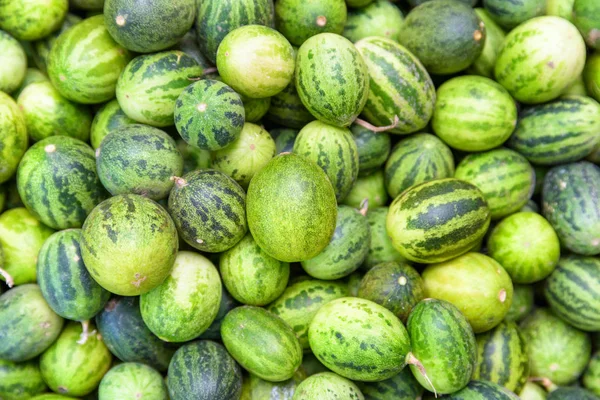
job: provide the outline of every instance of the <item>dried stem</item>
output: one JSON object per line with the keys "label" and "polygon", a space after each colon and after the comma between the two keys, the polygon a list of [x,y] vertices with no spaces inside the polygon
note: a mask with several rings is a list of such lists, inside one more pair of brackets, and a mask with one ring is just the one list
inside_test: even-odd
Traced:
{"label": "dried stem", "polygon": [[434,393],[435,398],[437,398],[437,392],[435,388],[427,374],[425,368],[421,362],[411,353],[409,352],[407,355],[406,360],[407,364],[412,365],[414,365],[418,369],[420,373],[431,387]]}
{"label": "dried stem", "polygon": [[359,125],[373,132],[378,133],[387,131],[393,129],[397,127],[399,123],[399,118],[396,114],[394,117],[394,121],[391,125],[379,127],[377,127],[364,120],[357,118],[354,122]]}
{"label": "dried stem", "polygon": [[368,198],[364,198],[360,204],[360,208],[359,212],[364,216],[366,216],[368,211],[369,206],[369,202]]}
{"label": "dried stem", "polygon": [[12,288],[14,285],[14,280],[12,276],[5,270],[1,268],[0,269],[0,274],[5,280],[9,288]]}

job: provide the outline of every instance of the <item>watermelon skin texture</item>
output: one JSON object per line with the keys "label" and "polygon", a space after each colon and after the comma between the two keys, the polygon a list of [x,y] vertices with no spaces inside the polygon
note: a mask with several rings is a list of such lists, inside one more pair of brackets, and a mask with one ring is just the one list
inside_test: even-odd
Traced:
{"label": "watermelon skin texture", "polygon": [[521,112],[517,126],[509,141],[508,145],[523,155],[533,163],[540,165],[554,165],[572,162],[580,160],[589,154],[600,142],[600,136],[596,134],[600,129],[600,104],[590,97],[569,95],[560,98],[552,102],[527,108]]}
{"label": "watermelon skin texture", "polygon": [[176,349],[162,341],[149,330],[143,321],[140,310],[138,297],[115,297],[110,300],[102,311],[96,315],[95,320],[97,328],[110,352],[123,362],[138,362],[146,364],[159,371],[166,371],[170,361]]}
{"label": "watermelon skin texture", "polygon": [[271,103],[266,115],[267,120],[277,125],[295,129],[300,129],[316,118],[307,110],[297,92],[294,78],[289,85],[279,93],[271,97]]}
{"label": "watermelon skin texture", "polygon": [[97,149],[100,145],[105,136],[106,136],[112,131],[124,126],[137,123],[134,120],[126,116],[116,99],[113,99],[97,111],[92,122],[90,136],[90,142],[93,149]]}
{"label": "watermelon skin texture", "polygon": [[583,386],[591,391],[593,391],[596,395],[600,395],[600,382],[598,378],[600,377],[600,352],[596,351],[592,357],[588,366],[582,378]]}
{"label": "watermelon skin texture", "polygon": [[37,0],[23,1],[8,2],[4,4],[0,13],[0,29],[6,31],[17,39],[23,41],[31,41],[43,38],[57,29],[62,22],[67,12],[69,4],[67,0],[54,0],[47,2]]}
{"label": "watermelon skin texture", "polygon": [[482,76],[493,79],[494,77],[494,69],[499,50],[506,36],[506,32],[493,20],[488,12],[482,8],[475,8],[474,10],[482,22],[484,23],[486,32],[486,38],[481,55],[466,70],[469,74]]}
{"label": "watermelon skin texture", "polygon": [[371,239],[369,251],[365,259],[364,264],[365,268],[369,269],[381,263],[395,261],[400,263],[407,260],[395,249],[391,240],[387,233],[386,226],[387,216],[389,211],[389,207],[377,207],[369,210],[367,214],[367,219],[371,233]]}
{"label": "watermelon skin texture", "polygon": [[269,132],[271,136],[274,140],[276,145],[276,150],[277,154],[286,153],[292,152],[296,137],[299,132],[295,129],[283,128],[275,128]]}
{"label": "watermelon skin texture", "polygon": [[586,331],[600,331],[600,262],[597,258],[572,255],[562,258],[559,262],[557,267],[547,279],[545,285],[544,294],[553,312],[562,319],[577,328]]}
{"label": "watermelon skin texture", "polygon": [[56,313],[64,318],[76,321],[84,321],[92,318],[103,309],[110,296],[109,292],[104,289],[92,278],[87,270],[82,258],[80,249],[81,235],[81,229],[69,229],[55,233],[46,240],[39,252],[37,266],[37,280],[43,295],[49,305]]}
{"label": "watermelon skin texture", "polygon": [[[27,57],[23,48],[17,40],[6,32],[2,31],[0,34],[0,48],[2,48],[4,62],[0,71],[0,90],[7,94],[15,92],[22,84],[26,75],[27,69]],[[16,99],[16,94],[14,98]]]}
{"label": "watermelon skin texture", "polygon": [[396,375],[384,381],[363,383],[360,388],[366,400],[387,400],[410,399],[417,399],[423,394],[424,389],[414,377],[409,367],[404,369]]}
{"label": "watermelon skin texture", "polygon": [[444,399],[459,400],[519,400],[518,396],[497,384],[483,380],[472,380],[465,388],[448,396],[445,396]]}
{"label": "watermelon skin texture", "polygon": [[391,148],[391,140],[390,135],[382,132],[374,132],[357,124],[353,124],[351,127],[352,134],[357,146],[359,157],[359,174],[362,176],[367,175],[375,171],[385,163],[389,155]]}
{"label": "watermelon skin texture", "polygon": [[297,387],[306,378],[306,374],[303,368],[299,368],[291,379],[281,382],[272,382],[266,381],[250,373],[248,379],[244,379],[242,387],[242,394],[240,400],[251,400],[255,399],[272,400],[292,400]]}
{"label": "watermelon skin texture", "polygon": [[270,107],[271,97],[262,98],[256,99],[244,97],[242,99],[246,117],[246,121],[253,123],[258,123],[267,112]]}
{"label": "watermelon skin texture", "polygon": [[600,51],[600,5],[593,0],[578,0],[574,2],[573,15],[573,22],[581,33],[589,47]]}
{"label": "watermelon skin texture", "polygon": [[552,392],[548,395],[547,400],[598,400],[598,396],[590,391],[583,388],[575,387],[561,387]]}
{"label": "watermelon skin texture", "polygon": [[138,363],[124,363],[111,368],[103,377],[98,388],[98,395],[99,399],[115,399],[121,396],[125,398],[134,398],[138,396],[145,399],[152,400],[168,400],[167,388],[162,375],[152,368],[144,364]]}
{"label": "watermelon skin texture", "polygon": [[170,362],[168,372],[168,387],[171,400],[185,400],[191,397],[200,400],[222,400],[237,399],[241,396],[242,372],[240,367],[222,345],[212,341],[203,340],[188,343],[178,349]]}
{"label": "watermelon skin texture", "polygon": [[318,398],[320,400],[335,400],[339,399],[352,400],[364,400],[365,398],[356,384],[350,380],[328,371],[319,373],[311,376],[305,380],[298,386],[294,395],[293,400],[310,400]]}
{"label": "watermelon skin texture", "polygon": [[349,10],[346,24],[344,27],[343,36],[355,43],[364,38],[374,36],[388,38],[398,42],[400,37],[401,26],[404,19],[402,12],[395,4],[387,0],[375,0],[370,4],[361,8]]}
{"label": "watermelon skin texture", "polygon": [[215,318],[212,323],[199,337],[199,339],[220,340],[221,338],[220,332],[222,321],[227,313],[236,307],[240,305],[228,292],[225,287],[222,287],[221,294],[222,292],[221,299],[219,305],[219,309]]}
{"label": "watermelon skin texture", "polygon": [[339,127],[345,127],[350,125],[362,111],[367,101],[369,90],[369,75],[367,67],[361,55],[351,42],[342,36],[331,33],[323,33],[314,36],[305,41],[298,51],[296,62],[295,86],[302,102],[312,115],[321,121]]}
{"label": "watermelon skin texture", "polygon": [[367,175],[360,175],[357,179],[349,193],[343,201],[342,204],[350,206],[357,209],[361,209],[366,205],[365,201],[368,201],[368,206],[373,208],[380,207],[388,203],[389,197],[385,187],[384,169],[378,169]]}
{"label": "watermelon skin texture", "polygon": [[65,136],[53,136],[34,144],[26,153],[20,163],[17,175],[17,185],[21,199],[27,208],[32,214],[46,225],[54,229],[80,228],[91,210],[107,196],[97,175],[94,153],[89,145],[77,139]]}
{"label": "watermelon skin texture", "polygon": [[207,0],[199,3],[196,19],[196,30],[199,47],[203,54],[214,64],[216,64],[217,54],[217,50],[220,44],[226,35],[233,30],[245,25],[262,25],[274,27],[274,5],[272,0]]}
{"label": "watermelon skin texture", "polygon": [[600,168],[586,161],[582,161],[552,168],[545,177],[542,195],[543,201],[543,215],[551,224],[558,235],[562,245],[572,252],[583,255],[595,255],[600,253],[600,207],[597,200],[600,196]]}
{"label": "watermelon skin texture", "polygon": [[316,0],[303,1],[295,0],[280,0],[275,3],[275,17],[276,27],[293,45],[298,46],[302,45],[307,39],[317,34],[326,32],[338,34],[342,34],[347,20],[347,7],[344,0],[328,0],[324,1]]}
{"label": "watermelon skin texture", "polygon": [[[79,16],[68,12],[59,28],[50,34],[41,39],[31,43],[31,50],[28,50],[32,53],[30,57],[38,68],[45,73],[47,72],[48,58],[54,44],[60,35],[68,29],[84,20]],[[49,81],[49,78],[45,79]]]}
{"label": "watermelon skin texture", "polygon": [[13,400],[28,399],[36,395],[47,391],[47,386],[42,377],[39,367],[38,360],[34,360],[18,363],[6,360],[0,360],[0,396],[8,400]]}
{"label": "watermelon skin texture", "polygon": [[2,144],[0,151],[0,183],[8,181],[14,174],[20,161],[28,147],[28,140],[25,117],[13,99],[6,93],[0,92],[0,144]]}
{"label": "watermelon skin texture", "polygon": [[391,39],[376,37],[370,37],[358,41],[355,45],[366,63],[369,73],[369,95],[365,106],[362,112],[362,116],[371,123],[377,126],[386,126],[393,123],[396,115],[399,119],[398,126],[390,130],[389,133],[405,134],[415,132],[425,127],[432,116],[436,99],[435,88],[428,72],[418,59],[407,49]]}
{"label": "watermelon skin texture", "polygon": [[510,30],[524,22],[532,18],[544,15],[546,10],[546,0],[517,0],[508,3],[502,0],[484,0],[483,5],[485,9],[490,15],[491,18],[505,29]]}
{"label": "watermelon skin texture", "polygon": [[513,289],[513,300],[510,308],[504,319],[507,322],[521,322],[526,316],[530,314],[534,306],[534,293],[533,286],[529,285],[524,285],[514,284]]}

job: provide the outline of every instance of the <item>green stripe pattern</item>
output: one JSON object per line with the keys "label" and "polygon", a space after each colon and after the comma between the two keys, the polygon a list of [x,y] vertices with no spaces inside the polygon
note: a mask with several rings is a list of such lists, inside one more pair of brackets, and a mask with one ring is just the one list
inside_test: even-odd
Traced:
{"label": "green stripe pattern", "polygon": [[0,395],[7,399],[13,399],[30,398],[47,390],[46,384],[43,380],[39,367],[38,360],[34,360],[18,363],[6,360],[0,360]]}
{"label": "green stripe pattern", "polygon": [[452,400],[507,400],[519,400],[518,396],[497,384],[483,380],[472,380],[465,388],[448,396],[443,397]]}
{"label": "green stripe pattern", "polygon": [[365,400],[386,400],[409,399],[418,399],[423,394],[424,389],[418,382],[411,372],[410,368],[404,368],[402,371],[393,377],[379,382],[369,382],[361,385],[361,390],[365,397]]}
{"label": "green stripe pattern", "polygon": [[92,122],[90,136],[90,140],[92,148],[97,149],[100,145],[103,139],[110,133],[120,127],[137,123],[133,119],[129,118],[122,110],[117,100],[113,99],[97,111]]}
{"label": "green stripe pattern", "polygon": [[494,69],[499,50],[506,36],[506,34],[502,28],[493,20],[488,12],[482,8],[475,8],[474,10],[480,19],[485,24],[486,38],[481,55],[475,60],[467,70],[468,74],[484,76],[493,79],[494,77]]}
{"label": "green stripe pattern", "polygon": [[28,138],[25,118],[15,101],[7,94],[0,91],[0,183],[7,181],[13,176],[21,159],[28,148]]}
{"label": "green stripe pattern", "polygon": [[328,371],[316,374],[311,376],[302,382],[297,388],[293,398],[296,400],[310,400],[314,399],[331,400],[341,399],[350,400],[364,400],[364,397],[357,385],[352,381]]}
{"label": "green stripe pattern", "polygon": [[271,98],[271,103],[266,115],[266,119],[274,124],[296,129],[300,129],[310,122],[316,119],[305,107],[297,92],[293,78],[291,83],[283,90]]}
{"label": "green stripe pattern", "polygon": [[364,263],[365,269],[369,269],[380,263],[392,261],[402,262],[406,259],[395,249],[386,229],[386,222],[389,210],[389,207],[378,207],[368,210],[367,217],[371,233],[371,239],[369,251]]}
{"label": "green stripe pattern", "polygon": [[547,400],[597,400],[598,396],[590,391],[583,388],[577,387],[560,387],[548,395]]}
{"label": "green stripe pattern", "polygon": [[122,363],[110,369],[103,378],[98,389],[98,397],[105,399],[124,397],[134,398],[136,397],[157,400],[167,399],[167,387],[161,374],[149,366],[139,363]]}
{"label": "green stripe pattern", "polygon": [[357,124],[353,124],[351,127],[352,134],[357,146],[359,157],[359,173],[362,175],[368,175],[383,165],[386,161],[389,155],[391,148],[391,138],[387,133],[379,132],[375,132]]}

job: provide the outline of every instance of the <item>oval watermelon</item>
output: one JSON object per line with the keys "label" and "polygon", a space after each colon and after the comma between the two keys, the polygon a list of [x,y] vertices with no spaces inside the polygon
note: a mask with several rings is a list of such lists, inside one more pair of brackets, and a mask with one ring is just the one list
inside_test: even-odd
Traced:
{"label": "oval watermelon", "polygon": [[590,391],[582,388],[576,387],[563,387],[555,390],[548,395],[547,400],[598,400],[599,397]]}
{"label": "oval watermelon", "polygon": [[367,219],[371,233],[371,239],[369,251],[364,262],[364,268],[369,269],[380,263],[393,261],[402,262],[406,260],[394,247],[392,241],[387,233],[386,224],[389,208],[387,207],[378,207],[369,210],[367,214]]}
{"label": "oval watermelon", "polygon": [[5,30],[16,38],[22,41],[30,41],[40,39],[48,35],[59,27],[67,12],[69,4],[67,0],[30,0],[28,1],[16,1],[4,4],[0,12],[0,29]]}
{"label": "oval watermelon", "polygon": [[358,209],[365,210],[370,207],[375,208],[387,205],[389,197],[386,190],[384,172],[381,168],[365,176],[359,176],[355,182],[347,196],[343,199],[342,204],[350,206]]}
{"label": "oval watermelon", "polygon": [[321,400],[335,400],[339,399],[356,400],[364,400],[365,398],[358,387],[355,383],[332,372],[323,372],[311,376],[305,380],[298,386],[294,395],[293,400],[311,400],[317,398]]}
{"label": "oval watermelon", "polygon": [[47,386],[41,374],[38,361],[34,360],[17,363],[6,360],[0,360],[0,396],[8,400],[13,400],[28,399],[47,390]]}
{"label": "oval watermelon", "polygon": [[328,32],[337,34],[341,34],[346,23],[347,15],[347,8],[344,0],[307,1],[299,0],[280,0],[275,3],[275,18],[277,30],[283,34],[293,45],[300,46],[309,38],[319,33]]}
{"label": "oval watermelon", "polygon": [[145,400],[165,400],[168,398],[166,385],[161,374],[149,366],[139,363],[124,363],[115,366],[106,373],[99,384],[98,393],[98,400],[109,400],[119,398],[141,398]]}
{"label": "oval watermelon", "polygon": [[114,130],[126,125],[135,124],[136,122],[125,114],[121,108],[117,100],[113,99],[100,108],[96,113],[92,121],[90,137],[91,146],[95,149],[99,147],[104,137]]}
{"label": "oval watermelon", "polygon": [[25,117],[13,99],[7,94],[0,91],[0,183],[6,182],[13,176],[21,159],[28,148],[28,140]]}
{"label": "oval watermelon", "polygon": [[388,0],[375,0],[370,4],[360,8],[349,9],[346,23],[342,35],[353,42],[357,42],[362,39],[367,37],[376,36],[388,38],[397,42],[399,41],[401,28],[404,18],[401,10],[393,3]]}
{"label": "oval watermelon", "polygon": [[579,30],[587,43],[592,49],[600,50],[600,5],[593,0],[578,0],[574,2],[573,15],[573,22]]}
{"label": "oval watermelon", "polygon": [[0,49],[2,49],[3,58],[3,62],[0,68],[0,90],[7,94],[14,92],[22,83],[24,81],[27,69],[27,57],[23,48],[19,42],[9,34],[3,31],[0,31]]}

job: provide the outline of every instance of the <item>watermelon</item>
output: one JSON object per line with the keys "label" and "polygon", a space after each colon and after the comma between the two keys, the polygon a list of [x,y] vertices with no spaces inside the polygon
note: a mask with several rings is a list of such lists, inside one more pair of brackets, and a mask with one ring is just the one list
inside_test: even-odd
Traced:
{"label": "watermelon", "polygon": [[582,388],[576,387],[563,387],[555,390],[548,395],[547,400],[597,400],[600,398],[590,391]]}
{"label": "watermelon", "polygon": [[47,71],[48,58],[51,50],[60,35],[67,30],[83,20],[80,16],[68,12],[59,28],[43,38],[34,42],[31,42],[31,58],[33,58],[35,65],[45,72]]}
{"label": "watermelon", "polygon": [[520,25],[508,34],[499,52],[495,68],[495,76],[497,81],[508,90],[515,99],[523,103],[534,104],[546,102],[555,98],[580,75],[584,67],[586,50],[584,41],[574,25],[562,18],[553,16],[544,16],[531,19]]}
{"label": "watermelon", "polygon": [[283,34],[293,45],[300,46],[309,38],[317,34],[325,32],[340,34],[343,32],[347,17],[347,8],[344,0],[307,1],[297,0],[280,0],[275,3],[275,19],[277,30]]}
{"label": "watermelon", "polygon": [[111,365],[112,355],[107,347],[103,342],[101,334],[95,334],[95,326],[90,326],[91,334],[87,336],[85,341],[81,340],[82,328],[80,324],[72,322],[68,324],[55,342],[40,356],[40,369],[44,380],[54,392],[71,396],[83,396],[90,393],[99,385],[100,381]]}
{"label": "watermelon", "polygon": [[367,6],[362,8],[348,10],[347,22],[344,27],[343,36],[354,42],[356,42],[367,37],[376,36],[388,38],[395,41],[399,41],[401,28],[404,18],[402,13],[398,7],[388,0],[376,0]]}
{"label": "watermelon", "polygon": [[378,382],[370,382],[362,384],[360,388],[365,397],[365,400],[387,400],[410,399],[418,399],[423,394],[424,389],[414,377],[410,369],[411,368],[404,368],[400,373],[386,380]]}
{"label": "watermelon", "polygon": [[53,393],[49,393],[47,394],[43,394],[32,397],[30,400],[70,400],[74,398],[67,396],[65,396]]}
{"label": "watermelon", "polygon": [[267,120],[275,124],[296,129],[300,129],[310,122],[315,119],[311,113],[306,108],[302,102],[296,89],[294,80],[292,80],[288,86],[280,92],[272,97],[269,108],[266,115]]}
{"label": "watermelon", "polygon": [[223,81],[242,95],[252,98],[261,98],[273,96],[286,88],[293,78],[295,64],[293,48],[283,35],[271,28],[261,25],[247,25],[233,30],[225,36],[218,49],[216,64]]}
{"label": "watermelon", "polygon": [[177,43],[188,31],[193,25],[196,14],[196,0],[180,0],[173,2],[167,0],[155,1],[151,3],[141,0],[105,0],[104,9],[104,22],[111,36],[126,49],[140,53],[149,53],[166,49]]}
{"label": "watermelon", "polygon": [[479,18],[485,24],[486,38],[481,55],[467,68],[467,73],[474,75],[478,75],[493,79],[494,77],[494,69],[499,50],[501,47],[506,35],[505,31],[493,20],[489,12],[483,8],[475,8],[474,10]]}
{"label": "watermelon", "polygon": [[221,334],[223,342],[228,351],[239,364],[251,373],[265,380],[276,382],[283,381],[291,378],[302,362],[302,348],[291,327],[286,324],[282,319],[261,308],[252,306],[242,306],[234,309],[225,316],[221,329]]}
{"label": "watermelon", "polygon": [[90,11],[97,11],[102,10],[104,4],[104,0],[70,0],[70,5],[75,8]]}
{"label": "watermelon", "polygon": [[174,125],[174,112],[178,97],[193,80],[202,75],[203,70],[192,57],[180,51],[166,51],[158,53],[138,56],[129,62],[119,77],[116,88],[116,94],[119,104],[124,112],[128,117],[141,123],[159,127]]}
{"label": "watermelon", "polygon": [[[436,97],[435,89],[432,81],[427,71],[415,55],[392,39],[377,37],[369,37],[356,42],[356,47],[361,54],[368,68],[370,89],[367,101],[362,113],[365,119],[374,125],[397,125],[388,132],[402,134],[415,132],[425,127],[432,116]],[[396,117],[400,120],[395,124]]]}
{"label": "watermelon", "polygon": [[571,95],[582,96],[586,96],[588,95],[582,75],[580,75],[562,92],[562,96]]}
{"label": "watermelon", "polygon": [[600,352],[596,351],[589,363],[587,368],[583,376],[582,380],[584,387],[595,393],[595,394],[600,396]]}
{"label": "watermelon", "polygon": [[90,146],[80,140],[65,136],[52,136],[36,143],[27,151],[20,162],[17,177],[17,185],[20,196],[28,210],[43,223],[55,229],[80,228],[93,208],[105,198],[106,194],[97,175],[94,153]]}
{"label": "watermelon", "polygon": [[400,141],[394,147],[385,165],[385,185],[390,196],[394,199],[401,193],[413,186],[436,179],[451,178],[454,174],[454,158],[450,149],[447,145],[434,135],[427,133],[418,133]]}
{"label": "watermelon", "polygon": [[174,186],[169,197],[169,211],[182,238],[191,246],[199,250],[211,252],[222,252],[232,247],[242,239],[247,232],[246,213],[246,196],[243,190],[235,181],[219,171],[206,169],[191,172],[182,178],[176,178]]}
{"label": "watermelon", "polygon": [[596,135],[600,128],[600,104],[592,98],[583,96],[566,96],[552,102],[527,108],[521,112],[517,126],[509,141],[509,145],[533,163],[544,165],[557,165],[580,160],[589,154],[600,141],[600,136]]}
{"label": "watermelon", "polygon": [[385,185],[384,171],[381,168],[370,174],[365,176],[359,176],[348,194],[341,203],[358,209],[364,208],[367,205],[374,208],[383,206],[388,203],[388,194]]}
{"label": "watermelon", "polygon": [[546,5],[546,15],[552,15],[561,17],[568,20],[572,22],[573,13],[573,9],[575,0],[547,0]]}
{"label": "watermelon", "polygon": [[58,28],[62,22],[68,10],[68,0],[30,0],[26,1],[22,0],[4,4],[0,12],[0,28],[13,36],[17,39],[23,41],[30,41],[40,39],[46,36]]}
{"label": "watermelon", "polygon": [[18,41],[6,32],[0,30],[0,48],[2,51],[2,58],[3,62],[0,68],[0,90],[8,94],[14,92],[21,84],[25,77],[27,69],[27,59],[24,49]]}
{"label": "watermelon", "polygon": [[383,306],[393,312],[402,322],[406,322],[413,307],[425,297],[425,289],[423,280],[417,271],[408,264],[391,261],[378,264],[366,273],[361,282],[358,291],[358,297],[370,300]]}
{"label": "watermelon", "polygon": [[553,312],[562,319],[577,328],[586,331],[600,331],[600,262],[597,258],[572,255],[561,258],[557,267],[546,280],[544,291],[545,297]]}
{"label": "watermelon", "polygon": [[371,233],[371,239],[369,251],[363,264],[368,270],[378,264],[391,261],[402,262],[406,259],[395,249],[391,240],[387,233],[386,226],[386,222],[389,210],[389,207],[377,207],[369,210],[367,214],[367,219]]}
{"label": "watermelon", "polygon": [[236,307],[240,305],[228,292],[225,287],[222,287],[221,293],[222,293],[218,311],[216,316],[212,323],[198,338],[203,339],[220,340],[220,329],[222,324],[222,320],[229,311]]}
{"label": "watermelon", "polygon": [[510,149],[499,148],[485,152],[470,154],[461,160],[455,171],[454,177],[471,183],[479,188],[483,193],[490,209],[492,219],[498,219],[518,211],[525,205],[532,195],[535,185],[535,171],[524,156]]}
{"label": "watermelon", "polygon": [[389,134],[382,132],[375,132],[357,124],[353,124],[351,127],[352,134],[357,147],[359,159],[359,174],[366,175],[382,166],[386,161],[389,155],[391,148],[391,140]]}
{"label": "watermelon", "polygon": [[36,68],[27,68],[25,76],[21,84],[18,89],[14,91],[12,95],[14,99],[18,99],[18,97],[27,86],[34,83],[41,82],[48,82],[49,78],[43,72]]}
{"label": "watermelon", "polygon": [[321,372],[330,372],[314,355],[311,351],[307,351],[303,357],[302,368],[308,376],[311,376]]}
{"label": "watermelon", "polygon": [[81,229],[69,229],[55,233],[46,240],[39,252],[37,263],[37,280],[42,293],[48,304],[56,313],[64,318],[76,321],[85,321],[92,318],[103,309],[110,296],[109,292],[104,289],[92,279],[83,262],[80,251]]}
{"label": "watermelon", "polygon": [[90,138],[92,148],[97,149],[100,145],[102,141],[108,134],[117,129],[127,125],[135,124],[136,122],[124,113],[116,99],[114,99],[107,103],[98,110],[93,119],[91,127]]}
{"label": "watermelon", "polygon": [[245,237],[232,248],[220,254],[219,264],[221,276],[228,291],[236,300],[244,304],[259,306],[265,305],[280,297],[287,285],[290,272],[289,263],[276,260],[264,252],[256,243],[251,234],[247,233]]}
{"label": "watermelon", "polygon": [[228,33],[241,26],[254,24],[270,26],[274,26],[274,9],[273,0],[204,0],[198,3],[198,7],[196,21],[196,28],[198,43],[203,54],[214,64],[217,60],[217,49],[224,38]]}
{"label": "watermelon", "polygon": [[301,367],[299,368],[291,379],[281,382],[272,382],[266,381],[250,373],[248,379],[243,380],[241,400],[292,400],[297,387],[306,378],[306,374]]}
{"label": "watermelon", "polygon": [[314,117],[325,123],[340,127],[349,126],[361,112],[367,101],[369,93],[369,72],[362,56],[349,40],[339,35],[331,33],[321,33],[310,38],[303,43],[298,52],[296,63],[295,85],[301,100],[304,105]]}
{"label": "watermelon", "polygon": [[47,386],[42,377],[39,366],[38,361],[34,360],[18,363],[6,360],[0,360],[0,396],[5,399],[12,400],[28,399],[47,390]]}
{"label": "watermelon", "polygon": [[190,172],[200,169],[206,169],[210,168],[211,159],[211,155],[209,151],[200,149],[187,144],[184,140],[180,139],[176,141],[178,149],[181,154],[183,158],[183,174],[187,174]]}
{"label": "watermelon", "polygon": [[136,195],[117,195],[101,203],[88,216],[82,229],[81,252],[84,262],[91,276],[104,288],[115,294],[133,296],[148,292],[163,282],[169,274],[174,263],[178,244],[177,230],[167,211],[152,200]]}
{"label": "watermelon", "polygon": [[388,379],[400,372],[405,365],[405,359],[410,349],[409,337],[403,324],[392,312],[380,305],[369,300],[353,297],[345,297],[330,301],[318,310],[309,327],[309,341],[311,349],[318,359],[328,368],[334,372],[348,379],[370,382]]}
{"label": "watermelon", "polygon": [[25,117],[13,99],[5,93],[0,91],[0,183],[6,182],[13,176],[17,169],[18,164],[28,147],[28,140]]}
{"label": "watermelon", "polygon": [[475,333],[480,333],[490,330],[500,323],[510,308],[513,295],[513,285],[510,277],[501,265],[493,259],[480,253],[471,252],[446,262],[428,266],[422,273],[426,296],[444,300],[451,303],[458,308],[470,323]]}
{"label": "watermelon", "polygon": [[98,176],[106,189],[113,195],[133,193],[138,194],[157,201],[167,197],[174,184],[173,176],[181,176],[183,170],[183,159],[178,149],[174,139],[159,129],[141,124],[134,124],[121,127],[108,134],[102,141],[95,153]]}
{"label": "watermelon", "polygon": [[261,119],[267,112],[270,107],[271,98],[270,97],[254,99],[243,96],[242,99],[243,105],[245,112],[245,119],[247,122],[256,123],[260,121]]}
{"label": "watermelon", "polygon": [[310,400],[314,399],[325,400],[335,400],[339,399],[356,400],[364,400],[365,398],[356,384],[350,380],[331,372],[323,372],[311,376],[299,384],[292,400]]}
{"label": "watermelon", "polygon": [[[207,70],[205,75],[209,75],[210,68],[214,68],[214,66],[201,51],[199,45],[197,41],[197,31],[193,28],[186,32],[185,34],[173,48],[182,51],[190,56],[195,59],[202,68]],[[219,76],[217,74],[213,76]],[[213,69],[212,71],[217,72]]]}
{"label": "watermelon", "polygon": [[520,399],[525,400],[546,400],[547,396],[547,392],[538,385],[532,382],[527,382],[524,387],[524,388],[519,394]]}
{"label": "watermelon", "polygon": [[530,372],[531,376],[546,378],[556,385],[566,385],[575,381],[584,370],[591,356],[591,341],[588,335],[563,321],[546,308],[537,308],[520,325],[521,331],[527,343],[530,363]]}
{"label": "watermelon", "polygon": [[3,265],[0,266],[10,279],[2,274],[1,278],[6,281],[10,286],[36,282],[36,266],[38,258],[38,254],[46,239],[53,234],[53,230],[43,224],[24,208],[19,207],[5,211],[0,216],[0,247],[3,251]]}
{"label": "watermelon", "polygon": [[211,158],[212,158],[211,167],[226,174],[232,178],[243,187],[247,188],[253,176],[265,166],[276,154],[276,146],[274,141],[267,131],[258,125],[250,123],[245,123],[238,137],[230,144],[226,147],[213,152]]}
{"label": "watermelon", "polygon": [[146,400],[167,400],[167,388],[162,376],[154,369],[146,365],[139,363],[124,363],[115,366],[106,373],[99,384],[98,393],[99,400],[123,398],[142,398]]}
{"label": "watermelon", "polygon": [[483,3],[485,9],[493,20],[504,28],[510,30],[528,20],[545,14],[546,2],[545,0],[518,0],[507,3],[505,0],[484,0]]}
{"label": "watermelon", "polygon": [[596,52],[589,55],[587,59],[583,73],[583,77],[586,88],[589,95],[598,101],[600,101],[600,52]]}
{"label": "watermelon", "polygon": [[260,171],[256,174],[249,185],[246,206],[249,229],[258,245],[269,255],[281,261],[292,262],[307,260],[316,256],[329,244],[335,232],[337,212],[335,192],[325,173],[318,165],[295,154],[283,154],[275,157]]}
{"label": "watermelon", "polygon": [[452,178],[435,180],[412,187],[398,196],[390,206],[386,224],[388,234],[394,246],[403,257],[416,262],[427,263],[441,262],[458,256],[467,252],[484,237],[490,222],[490,211],[482,192],[472,184]]}
{"label": "watermelon", "polygon": [[332,300],[339,298],[348,296],[348,289],[343,283],[336,281],[326,281],[309,279],[292,284],[286,288],[284,292],[273,302],[267,307],[268,311],[278,316],[286,322],[292,328],[304,350],[309,350],[308,332],[310,324],[314,316],[322,306]]}
{"label": "watermelon", "polygon": [[533,200],[530,199],[519,211],[520,212],[530,212],[539,213],[540,211],[538,204]]}
{"label": "watermelon", "polygon": [[600,253],[600,210],[597,200],[600,195],[600,167],[585,161],[553,167],[545,177],[542,196],[543,200],[543,215],[550,223],[558,235],[562,245],[573,252],[583,255],[595,255]]}
{"label": "watermelon", "polygon": [[525,285],[513,284],[513,301],[505,317],[504,321],[511,322],[519,322],[525,318],[532,310],[534,305],[534,290],[532,285]]}
{"label": "watermelon", "polygon": [[63,319],[50,308],[44,299],[39,287],[34,284],[27,284],[13,288],[0,296],[0,359],[16,362],[26,361],[34,358],[46,350],[56,339],[59,335],[63,326]]}
{"label": "watermelon", "polygon": [[465,388],[448,396],[444,397],[445,398],[453,400],[519,400],[518,396],[502,387],[494,383],[487,381],[472,380]]}
{"label": "watermelon", "polygon": [[277,129],[272,129],[269,133],[274,140],[276,145],[276,150],[277,154],[286,153],[292,152],[295,141],[299,131],[294,129],[284,128],[275,128]]}
{"label": "watermelon", "polygon": [[595,0],[578,0],[574,2],[573,15],[573,23],[578,28],[589,47],[600,51],[600,6]]}
{"label": "watermelon", "polygon": [[138,297],[113,297],[104,308],[94,319],[104,342],[112,354],[122,361],[127,362],[138,362],[146,364],[160,371],[166,370],[173,355],[174,349],[154,335],[146,326],[141,315]]}

